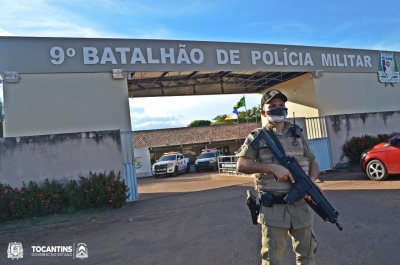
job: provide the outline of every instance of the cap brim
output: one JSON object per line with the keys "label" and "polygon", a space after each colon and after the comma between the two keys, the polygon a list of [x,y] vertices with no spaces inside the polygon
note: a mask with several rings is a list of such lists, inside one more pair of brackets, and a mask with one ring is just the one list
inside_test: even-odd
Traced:
{"label": "cap brim", "polygon": [[281,99],[285,102],[288,100],[286,96],[284,94],[280,93],[279,93],[275,95],[265,102],[265,103],[269,103],[272,99],[276,98],[280,98]]}

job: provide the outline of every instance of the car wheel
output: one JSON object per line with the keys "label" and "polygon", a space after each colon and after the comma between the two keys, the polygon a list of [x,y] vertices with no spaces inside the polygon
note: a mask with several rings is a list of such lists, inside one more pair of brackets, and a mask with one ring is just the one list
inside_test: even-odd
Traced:
{"label": "car wheel", "polygon": [[179,171],[177,166],[175,166],[175,169],[173,173],[172,172],[172,176],[177,176]]}
{"label": "car wheel", "polygon": [[381,161],[374,159],[369,162],[366,167],[366,172],[368,176],[371,180],[374,180],[379,181],[387,179],[388,175],[388,172],[385,166]]}

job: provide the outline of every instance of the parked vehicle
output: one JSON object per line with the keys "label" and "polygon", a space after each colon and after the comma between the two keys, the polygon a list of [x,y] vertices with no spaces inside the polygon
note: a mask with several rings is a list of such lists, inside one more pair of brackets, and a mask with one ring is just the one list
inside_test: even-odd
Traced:
{"label": "parked vehicle", "polygon": [[206,170],[207,171],[211,170],[213,171],[217,171],[218,169],[218,161],[217,157],[221,155],[222,155],[219,150],[213,149],[203,149],[202,152],[197,158],[195,162],[195,169],[196,173]]}
{"label": "parked vehicle", "polygon": [[190,164],[189,159],[184,157],[183,154],[176,152],[170,152],[168,153],[164,153],[164,155],[160,157],[160,158],[152,167],[152,171],[155,178],[157,178],[162,175],[166,175],[166,174],[174,176],[178,175],[178,173],[183,172],[189,172],[190,170]]}
{"label": "parked vehicle", "polygon": [[370,179],[379,181],[387,179],[389,175],[394,174],[400,174],[400,134],[397,134],[386,142],[381,143],[363,152],[361,156],[360,165],[362,170],[367,174]]}

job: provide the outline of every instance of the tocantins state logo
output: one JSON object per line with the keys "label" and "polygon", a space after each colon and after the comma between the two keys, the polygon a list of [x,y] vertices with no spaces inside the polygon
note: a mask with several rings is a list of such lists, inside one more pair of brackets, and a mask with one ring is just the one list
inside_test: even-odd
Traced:
{"label": "tocantins state logo", "polygon": [[76,253],[75,257],[81,259],[88,258],[88,249],[86,244],[84,243],[78,243],[76,249]]}
{"label": "tocantins state logo", "polygon": [[383,83],[388,84],[395,85],[392,83],[398,83],[399,81],[399,70],[396,58],[394,52],[385,51],[381,51],[379,52],[378,61],[378,75],[379,81]]}
{"label": "tocantins state logo", "polygon": [[9,243],[7,252],[8,256],[8,258],[11,258],[12,260],[16,259],[23,258],[23,248],[21,243],[16,242],[13,242]]}

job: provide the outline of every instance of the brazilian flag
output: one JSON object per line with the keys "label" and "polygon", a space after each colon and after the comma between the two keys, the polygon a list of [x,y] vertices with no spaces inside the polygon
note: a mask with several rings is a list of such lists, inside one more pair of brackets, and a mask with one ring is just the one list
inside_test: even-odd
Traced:
{"label": "brazilian flag", "polygon": [[238,109],[242,107],[246,107],[245,99],[244,95],[237,103],[233,108],[236,109]]}

